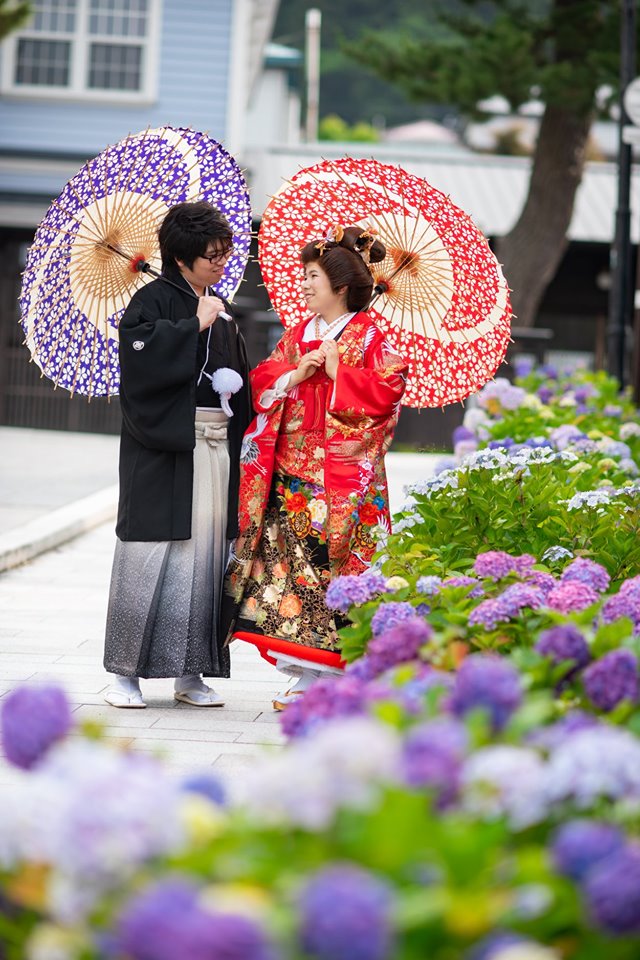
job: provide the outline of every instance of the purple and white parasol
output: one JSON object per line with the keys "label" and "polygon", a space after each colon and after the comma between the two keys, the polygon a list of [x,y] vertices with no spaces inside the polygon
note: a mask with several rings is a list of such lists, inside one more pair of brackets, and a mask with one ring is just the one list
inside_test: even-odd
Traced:
{"label": "purple and white parasol", "polygon": [[28,255],[20,297],[21,321],[32,358],[56,386],[91,397],[117,395],[119,386],[118,322],[134,291],[152,278],[131,266],[136,259],[144,258],[155,271],[161,269],[157,231],[170,206],[187,201],[206,200],[222,212],[232,227],[234,248],[216,292],[231,299],[241,281],[248,257],[251,226],[250,202],[246,182],[235,160],[221,145],[204,134],[190,129],[166,127],[146,130],[109,147],[89,162],[68,182],[39,225]]}

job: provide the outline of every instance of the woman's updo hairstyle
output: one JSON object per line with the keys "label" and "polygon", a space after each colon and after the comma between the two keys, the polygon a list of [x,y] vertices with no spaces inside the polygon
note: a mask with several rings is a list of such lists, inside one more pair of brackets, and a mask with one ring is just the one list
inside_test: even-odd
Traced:
{"label": "woman's updo hairstyle", "polygon": [[347,288],[346,307],[351,312],[364,310],[370,301],[373,288],[373,279],[368,264],[381,262],[386,256],[386,247],[363,227],[357,226],[344,227],[333,225],[327,232],[327,236],[323,239],[311,241],[301,250],[301,258],[304,265],[317,261],[328,277],[332,290],[336,293],[343,288]]}

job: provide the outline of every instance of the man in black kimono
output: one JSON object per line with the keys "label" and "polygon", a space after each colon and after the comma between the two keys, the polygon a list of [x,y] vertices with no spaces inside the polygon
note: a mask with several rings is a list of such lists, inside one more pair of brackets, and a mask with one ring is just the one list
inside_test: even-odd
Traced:
{"label": "man in black kimono", "polygon": [[202,680],[202,676],[229,677],[229,655],[217,621],[229,541],[237,534],[239,460],[242,437],[252,415],[245,344],[226,303],[214,293],[232,250],[232,231],[226,219],[206,202],[180,204],[171,208],[158,232],[163,266],[162,277],[144,286],[133,297],[120,322],[121,407],[120,486],[116,547],[109,600],[104,665],[116,677],[104,700],[116,707],[144,707],[138,678],[175,677],[175,699],[198,706],[222,706],[222,698]]}

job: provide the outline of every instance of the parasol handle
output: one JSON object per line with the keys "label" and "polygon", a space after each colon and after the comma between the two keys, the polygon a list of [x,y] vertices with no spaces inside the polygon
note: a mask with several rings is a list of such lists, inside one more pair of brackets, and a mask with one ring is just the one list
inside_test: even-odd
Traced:
{"label": "parasol handle", "polygon": [[[129,258],[132,271],[148,274],[166,283],[171,285],[180,291],[188,293],[195,299],[199,300],[198,295],[190,289],[186,290],[182,287],[160,273],[156,270],[139,254],[137,257]],[[217,315],[227,321],[231,321],[232,317],[224,311],[220,311]]]}

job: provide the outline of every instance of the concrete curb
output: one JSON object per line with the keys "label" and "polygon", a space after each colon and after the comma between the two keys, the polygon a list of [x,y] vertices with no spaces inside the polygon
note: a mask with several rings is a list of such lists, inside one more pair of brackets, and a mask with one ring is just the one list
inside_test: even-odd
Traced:
{"label": "concrete curb", "polygon": [[117,511],[118,485],[116,484],[67,505],[8,532],[0,536],[0,573],[20,565],[43,553],[56,547],[93,528],[114,518]]}

